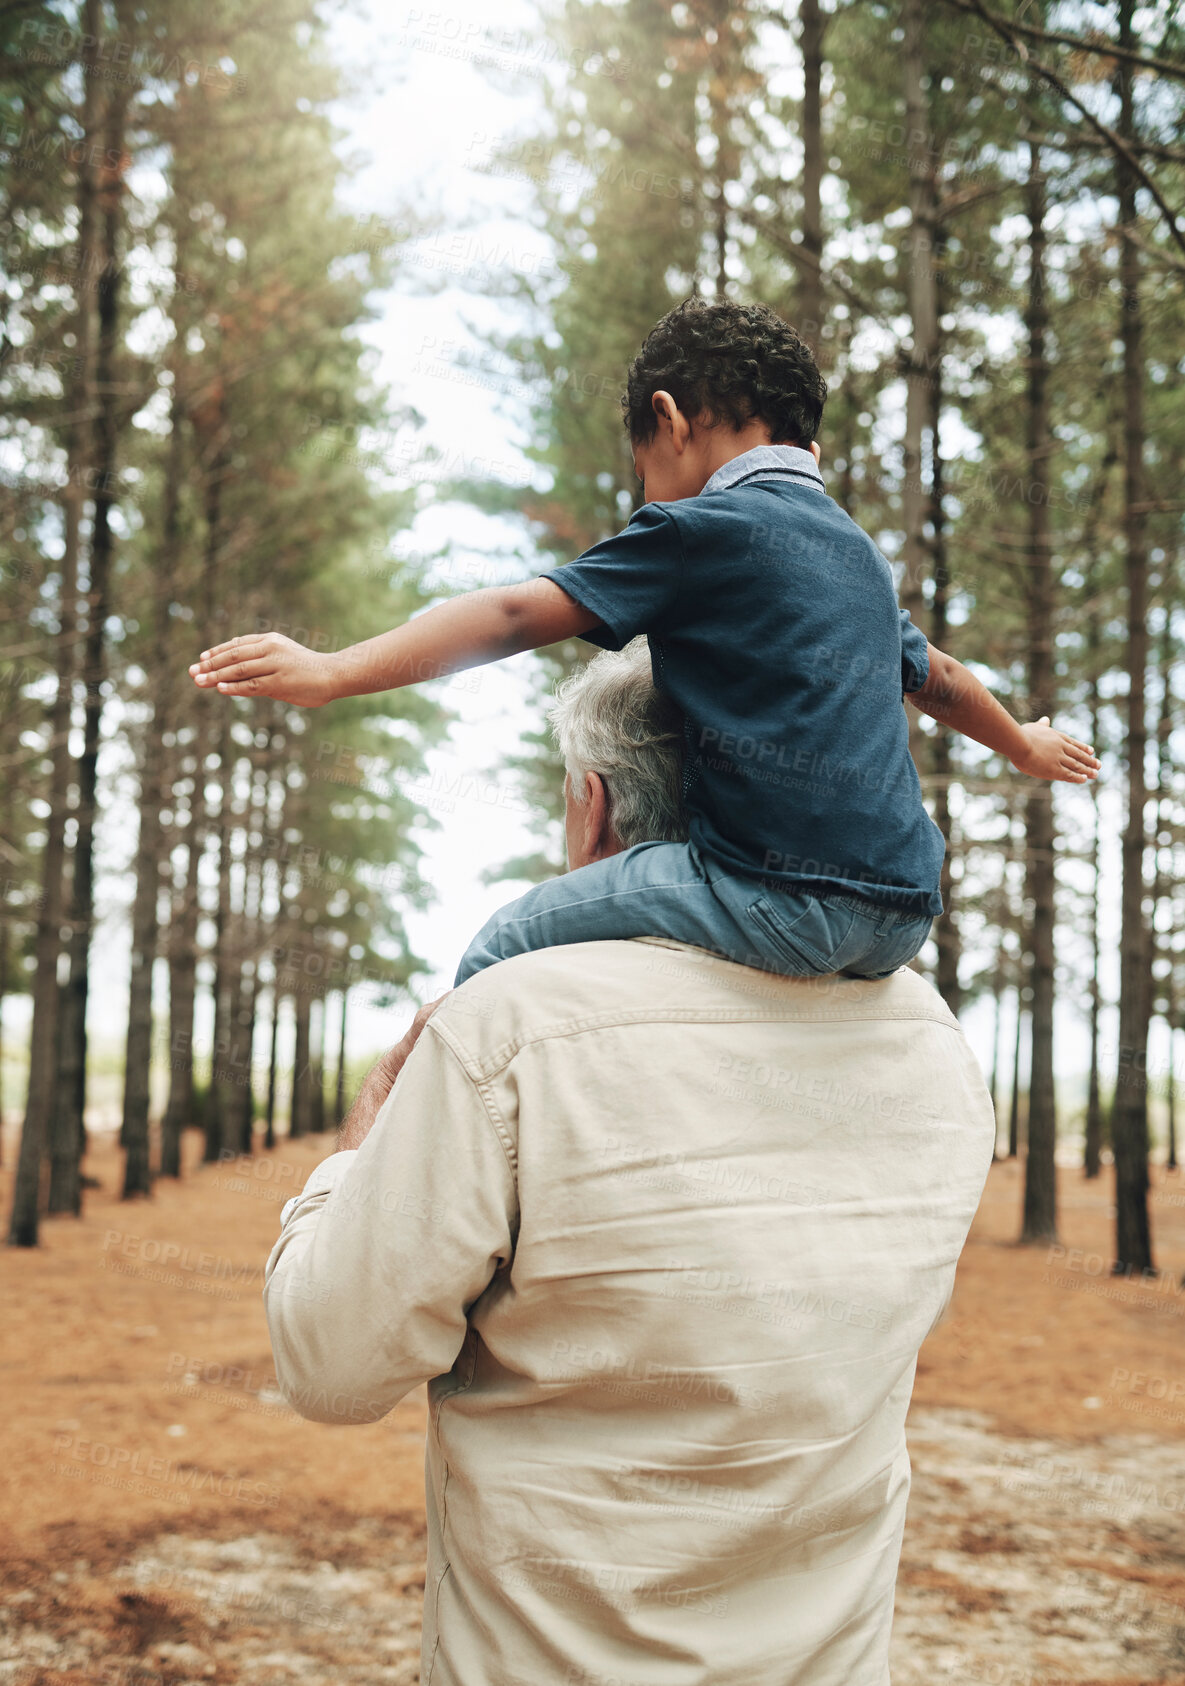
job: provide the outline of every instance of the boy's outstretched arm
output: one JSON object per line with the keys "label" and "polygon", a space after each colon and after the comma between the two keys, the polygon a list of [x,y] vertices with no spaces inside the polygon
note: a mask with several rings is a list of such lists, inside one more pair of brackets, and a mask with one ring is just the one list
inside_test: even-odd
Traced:
{"label": "boy's outstretched arm", "polygon": [[599,617],[580,605],[552,581],[540,578],[519,584],[470,592],[432,608],[397,628],[337,652],[317,652],[275,632],[241,636],[206,651],[189,670],[197,685],[228,695],[265,696],[311,708],[339,698],[398,688],[497,660],[575,636],[599,624]]}
{"label": "boy's outstretched arm", "polygon": [[1091,747],[1050,726],[1048,717],[1027,725],[1020,725],[994,696],[964,665],[932,645],[928,645],[929,675],[921,688],[906,695],[912,704],[935,719],[1008,758],[1019,771],[1040,779],[1080,783],[1096,778],[1100,764]]}

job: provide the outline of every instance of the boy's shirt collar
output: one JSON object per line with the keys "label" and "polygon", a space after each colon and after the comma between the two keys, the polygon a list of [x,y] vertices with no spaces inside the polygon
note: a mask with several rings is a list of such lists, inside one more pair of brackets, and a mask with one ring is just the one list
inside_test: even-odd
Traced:
{"label": "boy's shirt collar", "polygon": [[711,476],[698,495],[730,489],[752,479],[787,479],[793,483],[814,485],[820,491],[824,491],[824,482],[812,453],[806,448],[779,444],[754,447],[726,463]]}

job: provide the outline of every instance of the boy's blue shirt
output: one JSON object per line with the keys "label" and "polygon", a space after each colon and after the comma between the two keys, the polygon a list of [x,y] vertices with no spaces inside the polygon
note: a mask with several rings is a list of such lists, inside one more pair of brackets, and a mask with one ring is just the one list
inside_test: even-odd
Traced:
{"label": "boy's blue shirt", "polygon": [[601,620],[584,638],[617,650],[641,632],[648,634],[655,682],[684,712],[685,792],[693,844],[735,872],[820,893],[843,893],[933,916],[941,912],[942,835],[926,813],[909,745],[903,694],[920,688],[928,674],[927,640],[897,602],[891,567],[874,543],[828,495],[811,452],[782,445],[757,447],[722,466],[695,498],[643,505],[622,532],[545,575]]}

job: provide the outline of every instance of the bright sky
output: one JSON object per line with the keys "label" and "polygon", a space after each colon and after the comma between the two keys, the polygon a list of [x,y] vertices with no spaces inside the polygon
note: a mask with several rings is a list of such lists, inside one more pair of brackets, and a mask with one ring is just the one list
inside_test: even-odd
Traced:
{"label": "bright sky", "polygon": [[[482,330],[514,323],[504,302],[482,295],[491,267],[534,270],[547,261],[548,245],[526,222],[527,188],[524,181],[482,173],[479,167],[501,138],[532,119],[544,66],[528,6],[501,5],[495,26],[488,8],[465,0],[445,10],[364,3],[338,13],[333,41],[353,85],[337,116],[351,137],[344,151],[371,159],[350,183],[347,197],[361,215],[399,222],[415,212],[439,227],[405,252],[400,282],[366,336],[381,352],[380,377],[426,419],[420,436],[440,449],[448,472],[480,457],[505,479],[525,484],[534,470],[521,454],[522,393],[508,370],[504,383],[466,367],[467,359],[491,360],[477,336]],[[424,831],[425,869],[438,894],[431,912],[406,916],[414,949],[431,963],[434,973],[414,986],[425,1000],[451,984],[456,962],[480,924],[524,886],[507,883],[484,887],[479,876],[493,863],[537,849],[540,841],[499,762],[537,718],[527,699],[527,677],[535,657],[527,654],[442,686],[440,700],[461,716],[447,746],[429,759],[436,828]],[[520,524],[490,519],[461,504],[428,504],[400,550],[455,549],[449,577],[456,583],[487,584],[516,572],[497,558],[518,550],[521,574],[545,565],[531,556]],[[355,1018],[359,1047],[384,1040],[391,1018],[363,1010]],[[484,56],[520,72],[512,93],[480,62]]]}

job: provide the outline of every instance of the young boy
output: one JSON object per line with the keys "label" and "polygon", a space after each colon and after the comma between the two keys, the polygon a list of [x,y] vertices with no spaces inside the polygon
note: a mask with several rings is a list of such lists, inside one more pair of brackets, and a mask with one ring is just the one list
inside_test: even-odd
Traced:
{"label": "young boy", "polygon": [[808,347],[767,307],[689,298],[655,325],[630,369],[622,407],[646,501],[620,534],[527,584],[473,592],[433,608],[404,626],[334,654],[315,653],[277,634],[241,637],[205,652],[190,674],[227,695],[265,695],[305,706],[409,684],[578,636],[613,650],[646,632],[656,686],[677,704],[684,718],[684,798],[690,819],[690,843],[643,843],[535,887],[489,920],[462,960],[456,982],[510,954],[571,942],[663,934],[778,973],[885,977],[917,955],[942,904],[938,887],[944,840],[924,809],[902,697],[1037,777],[1080,783],[1097,776],[1094,751],[1041,721],[1022,727],[961,664],[934,648],[898,607],[889,562],[824,492],[815,440],[827,389]]}

